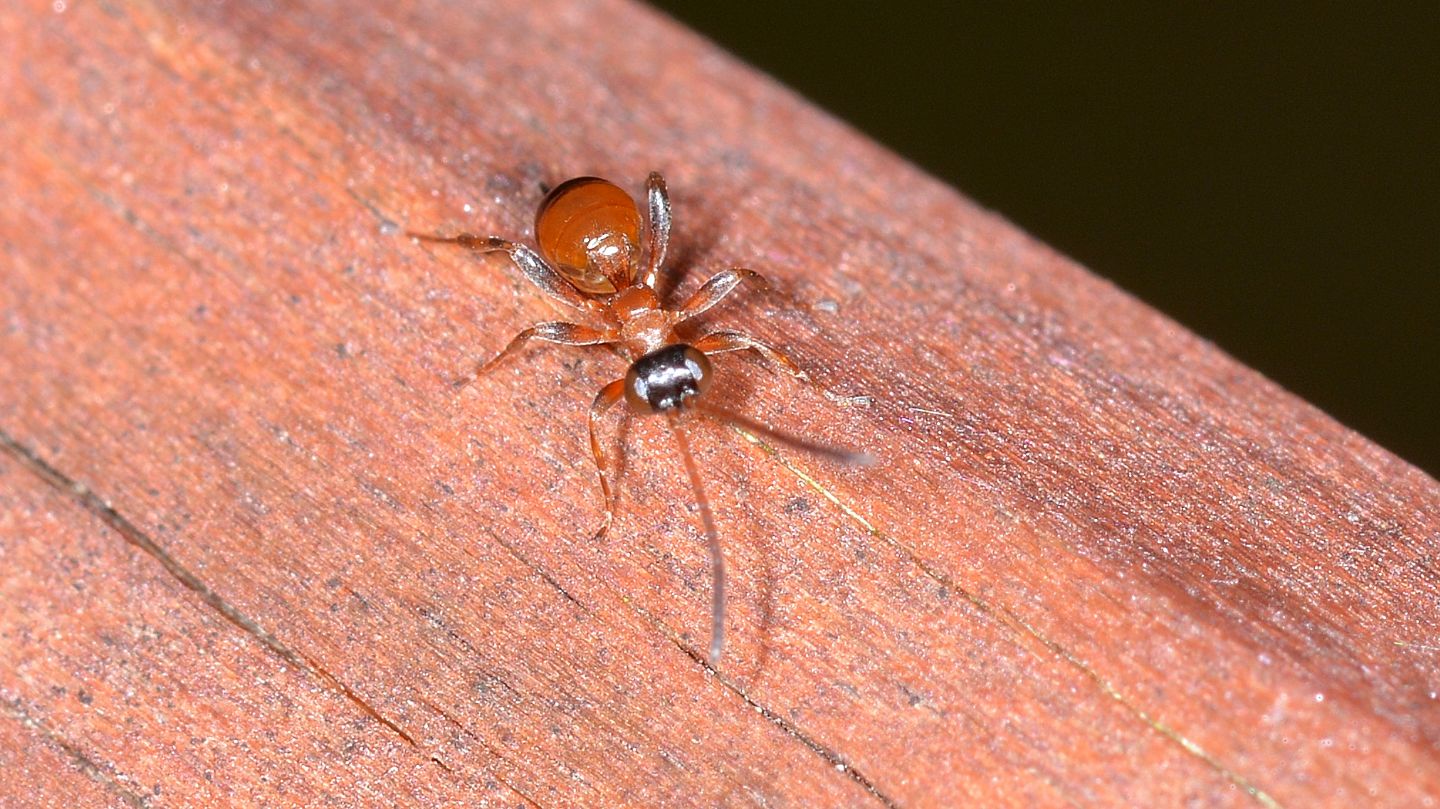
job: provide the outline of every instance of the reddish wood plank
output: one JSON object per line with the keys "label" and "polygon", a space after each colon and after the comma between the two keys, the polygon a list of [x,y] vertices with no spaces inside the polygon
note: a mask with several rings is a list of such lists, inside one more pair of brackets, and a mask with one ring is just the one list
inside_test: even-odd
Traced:
{"label": "reddish wood plank", "polygon": [[[252,805],[291,801],[295,795],[314,805],[375,805],[396,801],[433,805],[474,800],[509,806],[527,805],[522,795],[499,784],[487,768],[477,768],[473,778],[459,778],[433,763],[421,748],[388,731],[340,693],[268,651],[199,600],[140,549],[118,538],[111,528],[7,455],[0,456],[0,556],[8,570],[25,572],[0,578],[0,622],[4,666],[0,673],[0,709],[33,728],[32,745],[58,748],[90,775],[121,805]],[[45,786],[47,772],[25,767],[26,778],[3,780]]]}
{"label": "reddish wood plank", "polygon": [[[56,551],[105,548],[127,572],[100,594],[68,593],[33,549],[14,586],[46,621],[71,620],[80,645],[158,589],[180,606],[151,619],[168,638],[203,629],[226,642],[224,656],[197,645],[183,664],[155,657],[91,666],[104,675],[218,677],[243,663],[363,725],[368,740],[417,765],[403,788],[525,796],[539,804],[949,805],[955,803],[1419,803],[1440,788],[1435,558],[1440,490],[1431,480],[652,13],[620,3],[492,5],[459,15],[448,5],[136,5],[0,11],[7,53],[0,187],[6,283],[0,294],[0,429],[18,446],[8,467],[47,465],[102,497],[156,552],[138,551],[73,497],[5,474],[3,492],[29,520],[12,532],[17,550],[57,534]],[[730,652],[716,674],[701,666],[709,581],[680,471],[659,424],[635,422],[619,522],[603,546],[586,541],[599,516],[582,421],[591,394],[624,368],[606,353],[538,351],[457,396],[447,386],[456,371],[550,309],[506,266],[408,242],[401,227],[524,234],[542,183],[593,172],[636,184],[653,167],[671,177],[682,288],[712,267],[745,262],[777,283],[716,315],[790,348],[834,398],[741,360],[720,362],[722,397],[788,430],[880,453],[878,469],[840,469],[707,430],[698,442],[736,576]],[[183,783],[201,758],[132,744],[119,750],[46,686],[85,674],[66,649],[7,639],[0,652],[12,689],[23,658],[43,670],[22,704],[84,740],[140,783]],[[152,743],[195,728],[158,722],[149,691],[116,714]],[[296,743],[324,751],[337,730],[321,710],[287,714]],[[406,798],[339,755],[325,772],[369,785],[374,803]],[[211,719],[245,739],[265,726],[263,711],[230,710]],[[234,773],[240,801],[265,802],[259,767]],[[296,804],[337,794],[292,771]],[[261,688],[232,679],[227,699],[268,706]]]}
{"label": "reddish wood plank", "polygon": [[0,780],[0,807],[34,807],[38,809],[68,809],[75,806],[124,808],[141,805],[139,796],[114,783],[91,762],[14,705],[0,706],[0,769],[11,776]]}

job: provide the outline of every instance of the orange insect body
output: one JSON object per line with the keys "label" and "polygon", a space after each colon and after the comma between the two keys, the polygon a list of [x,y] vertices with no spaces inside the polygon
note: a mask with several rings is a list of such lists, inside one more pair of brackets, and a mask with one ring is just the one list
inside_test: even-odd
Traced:
{"label": "orange insect body", "polygon": [[764,280],[754,271],[737,267],[716,273],[677,309],[663,308],[653,288],[666,252],[670,228],[670,205],[663,177],[653,172],[647,182],[646,217],[626,191],[601,178],[583,177],[567,181],[551,191],[537,209],[535,228],[538,250],[497,237],[408,235],[427,241],[448,243],[483,252],[505,252],[533,284],[550,296],[589,317],[590,323],[555,321],[536,324],[519,332],[500,353],[458,382],[463,385],[484,374],[534,339],[567,345],[619,345],[632,360],[626,376],[602,387],[590,411],[590,444],[599,475],[606,516],[595,537],[604,536],[613,520],[613,500],[597,429],[599,418],[623,398],[635,413],[663,413],[669,416],[698,505],[713,566],[712,633],[709,657],[712,666],[718,662],[723,646],[725,573],[723,553],[701,482],[678,415],[687,410],[744,427],[792,445],[851,463],[868,463],[868,456],[813,444],[781,433],[698,401],[713,377],[708,355],[750,349],[802,380],[808,378],[784,353],[741,332],[717,329],[687,344],[676,334],[677,325],[713,307],[746,280]]}

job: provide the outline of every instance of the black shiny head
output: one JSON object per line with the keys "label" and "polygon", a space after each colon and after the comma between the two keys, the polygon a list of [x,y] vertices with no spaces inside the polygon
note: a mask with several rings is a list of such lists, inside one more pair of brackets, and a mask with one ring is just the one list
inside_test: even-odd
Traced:
{"label": "black shiny head", "polygon": [[641,412],[659,412],[680,408],[689,397],[697,396],[707,388],[712,376],[709,361],[702,352],[689,345],[675,344],[657,350],[643,356],[631,365],[625,380],[625,396],[630,405]]}

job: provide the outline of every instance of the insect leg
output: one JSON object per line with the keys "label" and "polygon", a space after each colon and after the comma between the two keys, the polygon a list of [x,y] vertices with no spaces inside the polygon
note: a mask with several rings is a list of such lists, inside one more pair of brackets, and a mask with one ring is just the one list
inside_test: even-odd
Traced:
{"label": "insect leg", "polygon": [[706,335],[693,342],[693,347],[708,355],[748,349],[753,350],[802,381],[811,381],[808,375],[782,351],[740,332],[728,330],[721,330]]}
{"label": "insect leg", "polygon": [[536,324],[519,332],[502,351],[489,360],[479,365],[471,374],[456,380],[455,387],[464,387],[492,369],[530,342],[536,340],[566,345],[582,346],[607,344],[617,340],[619,336],[609,331],[572,323],[556,321]]}
{"label": "insect leg", "polygon": [[717,273],[707,280],[678,310],[677,322],[699,315],[717,304],[743,283],[752,280],[764,284],[766,279],[757,272],[742,268],[730,268]]}
{"label": "insect leg", "polygon": [[607,476],[604,453],[599,441],[597,430],[599,418],[615,404],[623,396],[625,380],[618,379],[606,385],[599,391],[592,405],[589,418],[589,439],[601,486],[604,510],[604,522],[593,538],[597,541],[604,538],[610,527],[613,520],[613,499]]}
{"label": "insect leg", "polygon": [[462,233],[452,237],[444,237],[413,232],[406,233],[413,238],[430,242],[454,244],[476,252],[504,252],[533,284],[547,294],[565,304],[584,311],[595,311],[596,302],[579,291],[557,271],[550,267],[539,254],[527,246],[495,237],[482,237],[467,233]]}

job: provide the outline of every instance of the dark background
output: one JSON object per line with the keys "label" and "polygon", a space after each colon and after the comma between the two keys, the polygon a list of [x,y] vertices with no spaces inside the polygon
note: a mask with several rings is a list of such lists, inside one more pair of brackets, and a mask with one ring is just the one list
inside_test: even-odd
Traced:
{"label": "dark background", "polygon": [[1440,114],[1440,4],[1339,7],[1263,4],[1239,10],[1124,3],[1099,8],[967,7],[939,2],[839,3],[661,0],[659,6],[960,189],[1223,347],[1227,351],[1433,475],[1440,471],[1440,367]]}

